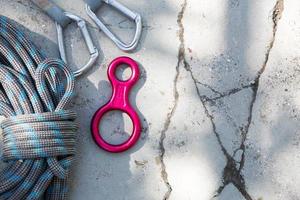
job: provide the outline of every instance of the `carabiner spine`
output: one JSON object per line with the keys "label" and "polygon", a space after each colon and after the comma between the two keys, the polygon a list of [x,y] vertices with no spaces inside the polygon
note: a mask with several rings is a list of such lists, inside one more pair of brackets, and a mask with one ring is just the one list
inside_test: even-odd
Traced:
{"label": "carabiner spine", "polygon": [[59,51],[60,57],[66,64],[67,62],[66,53],[64,44],[63,35],[63,29],[61,25],[57,22],[55,22],[57,33],[57,39]]}

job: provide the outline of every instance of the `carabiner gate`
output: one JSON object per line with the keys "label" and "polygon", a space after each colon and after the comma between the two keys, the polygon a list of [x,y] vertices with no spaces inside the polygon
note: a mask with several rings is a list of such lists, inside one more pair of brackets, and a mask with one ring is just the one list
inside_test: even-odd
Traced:
{"label": "carabiner gate", "polygon": [[[137,13],[132,11],[122,4],[115,0],[99,0],[101,1],[96,3],[94,2],[96,1],[86,0],[85,0],[86,4],[86,11],[88,15],[94,22],[99,28],[101,30],[122,50],[125,51],[131,51],[136,48],[137,45],[141,35],[142,27],[142,21],[141,16]],[[103,1],[107,4],[112,6],[114,8],[119,11],[130,19],[134,21],[136,25],[136,29],[134,37],[132,41],[128,44],[127,44],[123,42],[105,26],[105,24],[96,16],[95,11],[100,7],[102,3],[101,2]]]}
{"label": "carabiner gate", "polygon": [[[77,77],[81,75],[89,69],[95,62],[99,54],[98,50],[97,49],[94,45],[93,43],[90,35],[87,28],[86,23],[82,18],[78,17],[78,16],[68,12],[64,12],[67,17],[76,22],[82,34],[89,52],[90,56],[90,58],[88,62],[82,67],[76,71],[74,73],[75,77]],[[60,24],[56,22],[56,25],[57,33],[59,50],[61,58],[66,64],[67,62],[66,53],[64,45],[63,29]]]}

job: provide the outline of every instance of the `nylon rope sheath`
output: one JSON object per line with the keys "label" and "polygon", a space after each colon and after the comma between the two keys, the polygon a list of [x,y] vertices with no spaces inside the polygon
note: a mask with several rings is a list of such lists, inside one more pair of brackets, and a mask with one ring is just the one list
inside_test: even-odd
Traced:
{"label": "nylon rope sheath", "polygon": [[0,114],[7,118],[0,123],[3,130],[3,153],[2,157],[3,161],[7,163],[6,167],[0,174],[0,200],[44,199],[55,200],[65,199],[68,190],[67,183],[68,172],[75,153],[75,141],[77,126],[75,122],[76,114],[66,108],[73,95],[74,83],[74,75],[60,59],[50,59],[43,56],[33,44],[26,38],[24,33],[16,28],[6,17],[0,15]]}

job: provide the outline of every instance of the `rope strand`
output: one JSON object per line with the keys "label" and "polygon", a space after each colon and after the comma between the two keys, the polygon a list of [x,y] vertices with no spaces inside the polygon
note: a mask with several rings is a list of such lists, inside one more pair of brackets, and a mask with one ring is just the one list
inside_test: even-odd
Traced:
{"label": "rope strand", "polygon": [[0,16],[0,114],[7,118],[0,123],[3,130],[3,161],[7,162],[7,166],[0,174],[0,198],[5,200],[38,199],[60,200],[66,198],[67,190],[67,177],[69,169],[75,153],[75,142],[76,132],[78,128],[75,122],[76,114],[66,108],[73,95],[74,83],[74,76],[62,60],[45,58],[31,42],[25,37],[24,33],[19,30],[4,16]]}

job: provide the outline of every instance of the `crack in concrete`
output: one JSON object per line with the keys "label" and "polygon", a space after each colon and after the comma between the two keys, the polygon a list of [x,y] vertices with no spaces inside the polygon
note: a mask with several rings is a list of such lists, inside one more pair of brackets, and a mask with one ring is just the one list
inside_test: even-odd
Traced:
{"label": "crack in concrete", "polygon": [[[168,179],[168,175],[166,170],[166,166],[164,162],[165,151],[164,142],[168,130],[173,116],[177,107],[179,95],[177,85],[180,73],[180,66],[183,64],[184,69],[189,72],[196,88],[197,94],[203,106],[205,113],[212,125],[213,132],[217,139],[217,141],[227,161],[223,171],[222,184],[217,190],[213,198],[219,196],[227,185],[231,183],[236,187],[246,200],[252,200],[252,198],[247,191],[245,181],[242,172],[245,161],[245,143],[252,120],[253,109],[256,99],[259,86],[260,78],[266,68],[271,50],[273,47],[277,30],[278,21],[280,20],[283,10],[283,6],[284,0],[277,0],[272,12],[273,30],[273,34],[265,55],[265,59],[254,81],[247,85],[238,88],[234,88],[228,91],[222,93],[214,89],[209,85],[199,82],[194,75],[186,58],[185,52],[184,29],[183,23],[182,21],[187,4],[187,0],[184,0],[181,10],[178,14],[177,23],[179,27],[179,36],[180,44],[178,52],[178,60],[176,68],[176,74],[173,82],[174,86],[173,90],[174,98],[174,104],[167,116],[161,135],[159,144],[160,150],[161,176],[168,189],[163,198],[163,200],[169,199],[172,191],[172,187]],[[247,88],[251,88],[253,92],[249,108],[249,114],[246,125],[241,128],[242,141],[240,147],[234,151],[234,155],[232,156],[228,153],[222,142],[214,121],[214,116],[210,113],[206,104],[207,102],[211,102],[237,93]],[[200,91],[197,84],[203,85],[219,96],[213,98],[209,98],[200,94]],[[242,150],[241,160],[237,161],[233,158],[238,150]],[[237,163],[239,163],[239,167],[237,167]]]}
{"label": "crack in concrete", "polygon": [[232,156],[228,153],[221,140],[220,135],[217,130],[214,120],[214,115],[210,114],[208,108],[206,104],[207,100],[201,96],[199,89],[197,85],[197,81],[192,71],[188,62],[184,58],[185,69],[190,73],[191,77],[193,80],[196,88],[197,94],[203,106],[206,115],[212,124],[213,132],[217,139],[217,141],[227,161],[226,165],[223,171],[223,175],[222,180],[223,183],[221,187],[219,187],[216,193],[213,197],[217,197],[229,183],[232,183],[240,192],[247,200],[252,200],[251,196],[247,192],[245,183],[244,179],[239,170],[237,167],[236,162]]}
{"label": "crack in concrete", "polygon": [[[197,84],[199,84],[207,88],[213,92],[214,93],[220,96],[223,94],[219,91],[218,91],[209,85],[205,83],[203,83],[197,80]],[[208,98],[207,96],[206,98]]]}
{"label": "crack in concrete", "polygon": [[[179,76],[179,66],[181,62],[183,63],[184,67],[190,74],[196,88],[197,94],[202,104],[205,111],[206,116],[210,119],[212,125],[213,131],[217,139],[217,141],[221,149],[227,160],[227,164],[224,170],[223,178],[223,182],[227,184],[224,184],[224,189],[228,183],[232,182],[246,198],[247,200],[251,200],[250,196],[247,192],[245,188],[245,182],[243,178],[236,167],[235,160],[231,157],[222,143],[221,139],[214,122],[214,116],[210,114],[208,109],[205,103],[207,99],[203,97],[200,93],[197,83],[199,84],[199,82],[195,77],[186,58],[185,52],[184,29],[182,22],[182,20],[184,12],[186,5],[186,0],[185,0],[183,6],[182,12],[179,13],[178,18],[178,22],[181,31],[179,33],[180,43],[180,47],[178,57],[178,63],[177,67],[178,71],[177,71]],[[228,92],[228,96],[235,92],[237,90],[233,90]],[[178,97],[178,92],[176,89],[176,93]],[[221,96],[225,96],[221,93],[220,94]]]}
{"label": "crack in concrete", "polygon": [[261,68],[258,73],[253,85],[252,90],[253,90],[252,99],[251,104],[250,102],[249,113],[250,113],[248,118],[247,123],[241,132],[242,134],[242,140],[240,148],[235,151],[236,153],[239,149],[243,151],[241,159],[239,171],[240,173],[244,166],[245,158],[245,142],[247,138],[247,136],[252,120],[253,108],[256,101],[257,95],[258,90],[261,76],[264,72],[266,68],[267,64],[269,60],[270,53],[274,45],[277,29],[278,23],[281,18],[283,10],[284,10],[284,0],[277,0],[275,5],[273,9],[272,16],[273,26],[272,37],[270,41],[269,45],[265,54],[265,59]]}
{"label": "crack in concrete", "polygon": [[223,92],[218,92],[217,94],[219,95],[216,97],[210,98],[206,96],[203,96],[204,99],[205,97],[205,102],[215,102],[217,100],[221,99],[225,97],[228,97],[241,91],[248,88],[252,88],[255,84],[255,81],[252,81],[250,84],[242,86],[238,88],[234,88],[222,93]]}
{"label": "crack in concrete", "polygon": [[[252,200],[252,198],[246,189],[245,181],[241,171],[243,169],[245,161],[245,143],[247,136],[252,120],[253,108],[256,100],[259,84],[260,78],[266,68],[271,50],[274,44],[277,29],[278,21],[280,20],[283,10],[283,0],[277,0],[275,5],[273,9],[272,17],[273,25],[273,32],[271,40],[265,54],[265,59],[254,81],[247,85],[240,88],[235,88],[224,93],[221,93],[215,90],[211,87],[198,81],[195,77],[186,58],[185,53],[184,35],[184,31],[183,26],[181,21],[183,16],[177,18],[181,20],[178,23],[182,29],[181,34],[179,34],[181,44],[179,52],[177,69],[179,68],[180,62],[183,62],[185,68],[190,74],[196,88],[197,94],[202,104],[205,111],[206,116],[210,119],[211,125],[212,123],[213,132],[217,139],[217,141],[227,161],[226,165],[223,171],[223,184],[218,189],[215,194],[213,198],[219,196],[227,185],[231,183],[236,187],[246,200]],[[229,155],[222,142],[214,121],[214,116],[210,114],[206,104],[207,101],[214,101],[221,98],[234,94],[246,88],[251,88],[253,92],[252,97],[249,108],[249,114],[247,124],[241,129],[242,139],[240,147],[233,153],[235,154],[238,150],[242,150],[242,154],[240,162],[235,161],[233,157]],[[200,84],[210,89],[217,94],[220,96],[211,99],[201,95],[197,84]],[[178,97],[178,92],[176,89],[176,94]],[[237,163],[240,163],[239,167],[237,167]],[[183,15],[183,12],[180,14]]]}
{"label": "crack in concrete", "polygon": [[[242,190],[245,189],[245,182],[241,172],[244,166],[245,162],[245,149],[246,151],[245,143],[250,126],[252,121],[253,113],[253,108],[256,101],[261,75],[263,74],[266,68],[269,59],[270,53],[274,45],[277,29],[278,23],[281,18],[282,13],[284,8],[284,0],[277,0],[275,5],[273,9],[272,17],[273,25],[272,37],[269,43],[269,45],[265,54],[265,59],[260,70],[259,70],[254,82],[251,86],[252,91],[253,91],[252,95],[252,99],[249,108],[249,114],[248,118],[247,123],[241,130],[242,138],[241,144],[239,148],[235,150],[234,155],[238,150],[242,150],[241,160],[239,161],[240,165],[237,171],[235,160],[228,160],[228,161],[223,173],[223,184],[218,190],[215,196],[219,196],[228,183],[233,183],[247,200],[252,200],[251,196],[247,194],[247,190]],[[232,180],[230,179],[235,178]]]}
{"label": "crack in concrete", "polygon": [[168,179],[168,174],[166,168],[165,162],[164,161],[165,151],[164,142],[166,138],[166,133],[169,129],[170,123],[171,125],[171,120],[177,108],[179,95],[177,85],[180,73],[180,67],[184,59],[184,46],[183,39],[184,31],[184,27],[182,22],[184,14],[187,4],[187,0],[184,0],[183,4],[181,5],[181,9],[177,16],[177,23],[179,27],[179,37],[180,43],[177,58],[178,59],[176,67],[176,72],[175,77],[173,81],[173,87],[174,103],[172,107],[170,112],[167,115],[167,117],[165,121],[163,129],[161,132],[160,140],[159,144],[160,152],[159,160],[161,165],[161,176],[167,188],[167,192],[165,194],[163,198],[163,200],[168,200],[170,196],[172,191],[172,187]]}

